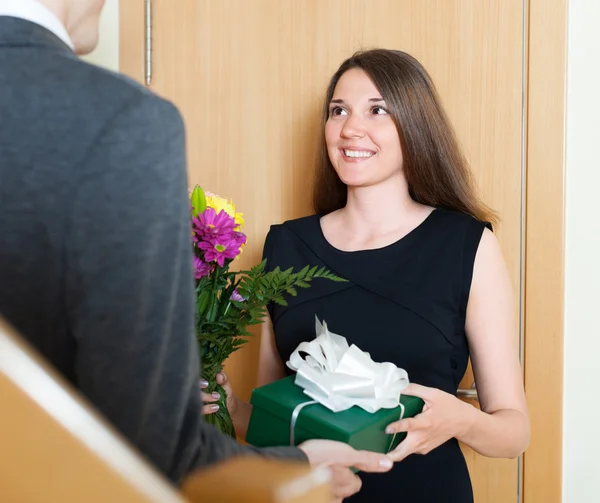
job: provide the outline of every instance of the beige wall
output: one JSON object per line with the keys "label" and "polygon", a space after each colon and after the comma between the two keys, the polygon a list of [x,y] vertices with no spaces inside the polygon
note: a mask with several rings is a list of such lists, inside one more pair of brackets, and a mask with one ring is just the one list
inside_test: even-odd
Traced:
{"label": "beige wall", "polygon": [[600,21],[600,2],[596,0],[570,0],[569,9],[568,89],[567,97],[566,219],[564,400],[563,471],[563,503],[594,503],[600,501],[600,395],[599,391],[600,351],[600,219],[597,205],[600,182],[600,156],[597,149],[600,144],[600,32],[598,25]]}
{"label": "beige wall", "polygon": [[[84,58],[85,60],[117,72],[119,68],[119,0],[107,0],[101,17],[99,46],[92,53]],[[134,0],[124,0],[128,2]]]}

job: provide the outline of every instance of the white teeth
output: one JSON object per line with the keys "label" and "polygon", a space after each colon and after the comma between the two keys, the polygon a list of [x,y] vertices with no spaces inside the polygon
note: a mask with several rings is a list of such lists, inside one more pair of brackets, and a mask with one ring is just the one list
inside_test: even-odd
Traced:
{"label": "white teeth", "polygon": [[350,150],[344,150],[344,154],[349,157],[355,158],[359,158],[364,157],[364,158],[373,156],[373,152],[364,151]]}

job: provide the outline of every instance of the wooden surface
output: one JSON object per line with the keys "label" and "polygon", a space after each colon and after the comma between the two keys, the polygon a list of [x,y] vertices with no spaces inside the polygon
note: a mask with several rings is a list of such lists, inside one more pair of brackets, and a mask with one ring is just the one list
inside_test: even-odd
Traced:
{"label": "wooden surface", "polygon": [[532,438],[530,447],[524,455],[524,502],[529,503],[560,503],[562,496],[562,449],[564,314],[564,228],[565,88],[567,36],[567,0],[530,0],[529,27],[528,121],[527,134],[527,209],[525,325],[525,379],[532,426]]}
{"label": "wooden surface", "polygon": [[182,492],[191,502],[246,503],[330,503],[329,472],[325,468],[311,469],[305,464],[292,462],[284,463],[253,457],[233,459],[228,462],[194,475],[182,486]]}
{"label": "wooden surface", "polygon": [[[551,58],[564,53],[564,33],[555,37],[553,31],[565,17],[564,9],[553,10],[556,1],[533,0],[527,20],[524,15],[529,6],[525,1],[401,0],[181,0],[176,7],[165,0],[154,0],[154,73],[152,89],[178,104],[187,125],[190,181],[231,198],[246,215],[249,241],[241,266],[258,262],[268,225],[310,213],[310,192],[319,110],[328,79],[340,63],[356,49],[380,46],[405,50],[420,59],[433,76],[471,165],[485,201],[500,213],[502,224],[496,229],[513,282],[516,319],[524,319],[527,391],[532,411],[534,439],[526,466],[542,474],[549,465],[560,481],[560,459],[556,457],[561,432],[554,422],[545,427],[549,413],[559,421],[560,385],[548,394],[547,380],[551,372],[553,382],[562,381],[562,261],[555,258],[562,254],[561,157],[561,116],[563,68]],[[465,449],[477,499],[479,503],[516,502],[519,482],[517,460],[490,460]],[[143,2],[121,2],[121,70],[143,81]],[[258,341],[233,356],[227,367],[237,393],[247,399],[255,383]],[[529,114],[534,114],[526,126],[532,152],[524,152],[523,97],[528,98],[523,82],[529,76],[529,88]],[[527,313],[520,310],[520,294],[527,296]],[[469,388],[473,381],[469,372],[461,385]],[[527,41],[532,44],[529,60],[524,62]],[[521,226],[526,198],[527,228]],[[532,488],[526,503],[538,502]],[[544,282],[548,266],[554,279]],[[523,178],[529,182],[527,194],[523,193]],[[550,159],[552,172],[543,174]],[[553,327],[548,340],[545,327]],[[531,26],[531,36],[522,36]]]}
{"label": "wooden surface", "polygon": [[67,503],[146,502],[177,503],[183,501],[167,481],[133,452],[103,420],[41,359],[0,319],[0,430],[2,434],[0,462],[0,502],[5,503],[21,503],[54,502]]}

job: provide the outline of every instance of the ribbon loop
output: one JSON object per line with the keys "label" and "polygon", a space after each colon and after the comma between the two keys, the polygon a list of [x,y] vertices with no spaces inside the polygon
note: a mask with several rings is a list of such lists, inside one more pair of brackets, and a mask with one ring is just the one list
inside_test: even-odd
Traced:
{"label": "ribbon loop", "polygon": [[[356,405],[371,413],[383,408],[394,408],[400,406],[400,395],[409,383],[407,372],[388,362],[379,363],[373,361],[368,353],[362,351],[355,345],[349,346],[345,338],[329,331],[326,322],[321,323],[316,316],[316,337],[313,341],[301,343],[291,355],[286,365],[296,372],[295,383],[304,389],[305,394],[334,412],[339,412]],[[300,353],[306,353],[306,358],[302,357]]]}

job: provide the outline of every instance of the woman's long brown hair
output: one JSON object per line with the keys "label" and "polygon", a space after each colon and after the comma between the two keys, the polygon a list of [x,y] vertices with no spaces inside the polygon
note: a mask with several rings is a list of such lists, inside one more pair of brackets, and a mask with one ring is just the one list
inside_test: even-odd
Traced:
{"label": "woman's long brown hair", "polygon": [[435,207],[441,207],[466,213],[481,221],[494,224],[498,221],[495,212],[485,205],[477,195],[470,170],[431,78],[421,64],[413,57],[406,53],[394,50],[376,49],[356,53],[342,64],[332,78],[328,87],[322,114],[321,135],[313,197],[313,203],[316,213],[323,215],[344,207],[347,200],[347,186],[340,180],[329,159],[324,131],[329,114],[329,106],[337,83],[342,75],[350,69],[359,68],[367,74],[380,92],[395,123],[398,131],[403,155],[403,171],[406,177],[410,195],[417,202]]}

